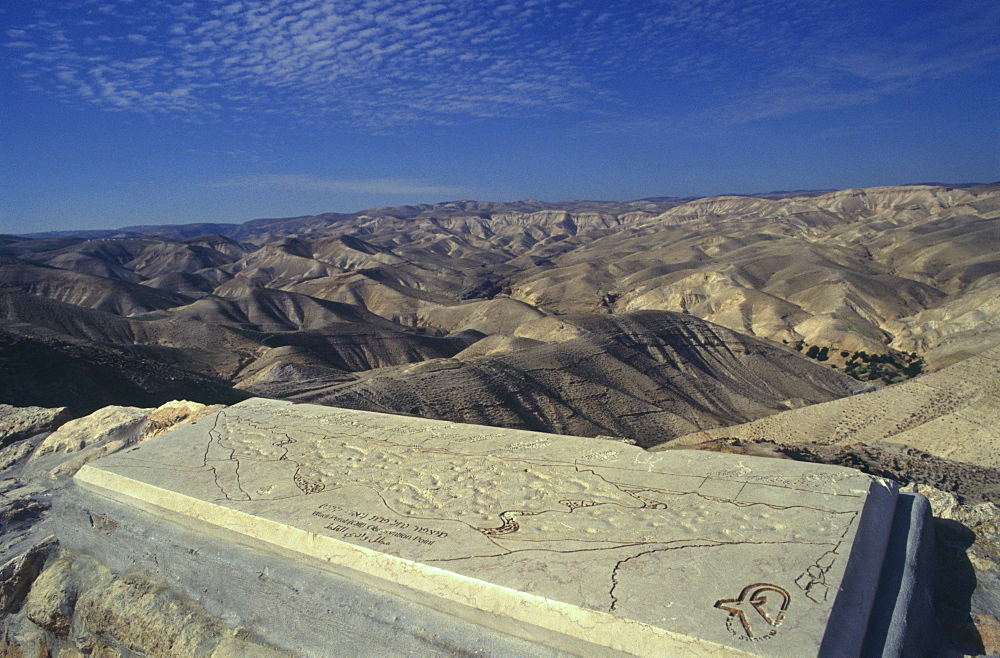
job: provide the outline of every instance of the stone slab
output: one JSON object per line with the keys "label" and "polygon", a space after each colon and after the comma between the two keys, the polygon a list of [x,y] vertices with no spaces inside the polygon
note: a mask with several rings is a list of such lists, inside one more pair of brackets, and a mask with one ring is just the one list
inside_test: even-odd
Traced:
{"label": "stone slab", "polygon": [[77,483],[120,501],[156,507],[197,525],[202,532],[233,533],[320,561],[333,571],[474,622],[570,652],[650,654],[854,654],[861,650],[897,500],[895,484],[845,468],[690,451],[652,453],[612,441],[554,435],[253,399],[83,467]]}
{"label": "stone slab", "polygon": [[43,534],[57,535],[61,549],[94,557],[116,575],[139,573],[182,599],[189,600],[229,626],[250,630],[250,639],[300,658],[339,656],[528,656],[544,658],[568,655],[558,650],[457,617],[330,570],[323,562],[227,530],[206,533],[178,515],[133,501],[122,502],[79,487],[70,487],[56,496]]}

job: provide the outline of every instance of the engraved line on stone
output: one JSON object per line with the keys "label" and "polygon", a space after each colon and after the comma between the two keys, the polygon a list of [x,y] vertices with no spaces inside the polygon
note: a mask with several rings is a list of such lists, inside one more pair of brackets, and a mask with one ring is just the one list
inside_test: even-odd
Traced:
{"label": "engraved line on stone", "polygon": [[[669,495],[688,495],[693,492],[685,492],[651,488],[637,489],[634,485],[613,481],[590,469],[580,469],[580,461],[576,459],[573,463],[556,460],[545,460],[511,457],[501,458],[504,461],[513,461],[551,467],[573,466],[580,474],[588,473],[636,498],[642,502],[644,507],[649,507],[645,502],[654,500],[649,498],[634,496],[635,491],[653,491]],[[469,457],[496,457],[495,455],[476,453],[456,453],[449,449],[431,450],[420,446],[369,437],[344,435],[343,439],[356,438],[366,442],[373,441],[398,447],[411,448],[429,453],[447,455]],[[785,510],[793,508],[812,509],[818,511],[834,513],[843,513],[832,510],[807,506],[782,506],[765,503],[746,502],[694,493],[700,497],[709,500],[734,504],[740,507],[747,507],[755,505],[762,505],[775,509]],[[296,477],[295,484],[306,494],[322,491],[325,486],[321,483],[312,483]],[[702,484],[713,478],[701,476],[691,476],[655,471],[664,474],[683,477],[699,477],[703,480]],[[599,466],[601,468],[611,468],[648,474],[648,470]],[[259,426],[247,419],[246,424],[259,430],[272,431],[270,428]],[[303,429],[302,431],[323,438],[335,438],[326,434],[314,434]],[[660,501],[653,501],[654,509],[665,504]],[[763,486],[786,488],[779,485],[761,484]],[[743,482],[742,490],[748,482],[737,480]],[[810,490],[803,490],[812,493],[817,493]],[[233,448],[231,454],[236,453]]]}
{"label": "engraved line on stone", "polygon": [[[618,550],[625,548],[664,544],[666,542],[643,542],[616,543],[610,546],[561,550],[536,548],[508,549],[504,554],[484,555],[472,555],[449,558],[432,558],[425,560],[429,562],[449,562],[483,558],[503,558],[515,553],[530,553],[534,552],[568,554],[577,553]],[[565,541],[583,542],[588,540],[576,540],[567,539],[563,540],[515,540],[519,541],[552,542]],[[596,542],[599,540],[590,540]]]}
{"label": "engraved line on stone", "polygon": [[[208,432],[209,438],[206,447],[204,459],[205,466],[211,468],[216,485],[226,500],[239,500],[233,498],[223,481],[225,474],[219,471],[220,467],[213,465],[208,462],[231,463],[235,454],[235,448],[230,448],[223,443],[223,434],[219,427],[220,422],[225,423],[226,413],[221,411],[216,418],[216,421]],[[242,500],[250,500],[249,494],[243,490],[239,482],[239,463],[237,459],[233,473],[236,487],[246,497]],[[222,454],[228,451],[230,457],[212,457],[213,444]]]}
{"label": "engraved line on stone", "polygon": [[[567,466],[572,465],[579,472],[589,473],[594,476],[613,486],[639,500],[643,505],[643,507],[647,507],[648,498],[635,496],[636,491],[648,491],[648,489],[638,489],[633,485],[624,485],[626,484],[611,481],[590,469],[580,470],[578,460],[572,464],[568,462],[560,462],[557,460],[546,460],[514,458],[508,457],[505,461],[518,461],[524,463],[530,463],[538,465],[545,465],[550,467]],[[499,528],[489,529],[477,528],[457,519],[441,519],[439,518],[435,520],[448,521],[457,521],[462,523],[481,532],[486,536],[499,548],[507,553],[512,552],[509,548],[492,541],[492,536],[497,536],[516,532],[519,527],[515,520],[511,519],[513,522],[512,526],[505,523]],[[354,437],[365,443],[377,442],[386,445],[391,445],[418,450],[423,452],[458,456],[490,456],[488,455],[473,455],[458,453],[455,451],[446,449],[442,450],[429,450],[421,446],[414,446],[404,443],[372,439],[372,437],[360,437]],[[295,484],[306,493],[310,493],[311,489],[308,483],[300,479],[296,479]],[[700,497],[720,502],[727,502],[734,503],[737,502],[726,499],[704,496]],[[326,434],[316,434],[306,431],[306,434],[310,434],[324,439],[333,438]],[[676,495],[685,495],[680,492],[669,492],[661,489],[660,493],[664,493]],[[248,422],[247,424],[259,430],[265,429],[252,422]],[[642,471],[638,469],[617,469],[643,473],[649,472],[648,470]],[[768,504],[759,503],[777,509],[788,509],[788,507],[766,505]],[[738,506],[750,506],[755,503],[738,503]],[[383,497],[383,502],[387,508],[392,509],[388,504]],[[702,483],[707,482],[709,478],[702,476]],[[343,441],[349,437],[344,436],[341,440],[347,445],[349,441]],[[655,501],[654,505],[666,505],[659,501]],[[280,443],[282,448],[286,444],[283,442],[275,442]],[[434,519],[434,517],[423,517],[429,520]],[[742,491],[747,482],[743,481]],[[776,486],[774,485],[765,484],[761,486]],[[553,541],[571,541],[569,540],[550,540]],[[287,456],[287,447],[283,451]],[[319,483],[319,491],[323,485]],[[229,454],[234,455],[236,451],[233,451]],[[381,494],[376,492],[381,499]],[[297,466],[302,466],[296,462]],[[298,475],[298,469],[295,474]],[[508,538],[512,540],[515,538]]]}
{"label": "engraved line on stone", "polygon": [[[641,469],[600,464],[592,464],[582,460],[573,460],[578,469],[580,465],[610,470],[621,470],[644,474],[654,473],[660,475],[711,480],[716,480],[726,482],[739,482],[745,484],[754,484],[760,486],[800,491],[808,493],[851,498],[862,498],[867,494],[857,494],[831,493],[816,490],[744,479],[740,477],[711,477],[646,469]],[[584,471],[594,473],[589,469],[583,469]]]}
{"label": "engraved line on stone", "polygon": [[811,565],[795,580],[795,584],[801,589],[809,599],[816,603],[821,603],[827,600],[829,592],[829,587],[826,581],[826,576],[836,560],[840,543],[834,549],[826,552]]}
{"label": "engraved line on stone", "polygon": [[[566,466],[572,465],[580,472],[590,473],[610,484],[617,485],[614,481],[609,480],[590,469],[580,469],[578,465],[587,463],[575,459],[573,463],[556,460],[544,460],[507,457],[508,460],[547,466],[551,467]],[[496,457],[496,455],[473,453],[460,453],[453,450],[445,449],[434,450],[423,447],[405,443],[393,442],[382,439],[375,439],[371,437],[355,436],[364,441],[378,441],[384,444],[421,450],[434,454],[442,454],[458,456],[467,456]],[[601,465],[587,464],[595,467],[629,471],[641,473],[648,473],[652,472],[679,477],[702,477],[704,482],[710,479],[703,476],[695,476],[684,474],[670,473],[645,469],[636,469]],[[816,491],[809,489],[803,489],[767,483],[755,482],[760,486],[764,486],[816,493]],[[745,486],[749,481],[736,479],[726,480],[727,481],[742,482]],[[848,497],[859,497],[843,494],[832,494]],[[832,511],[818,508],[809,508],[824,511]],[[329,435],[318,434],[325,439]],[[728,499],[711,498],[715,500],[730,500]],[[252,422],[247,423],[253,426]]]}

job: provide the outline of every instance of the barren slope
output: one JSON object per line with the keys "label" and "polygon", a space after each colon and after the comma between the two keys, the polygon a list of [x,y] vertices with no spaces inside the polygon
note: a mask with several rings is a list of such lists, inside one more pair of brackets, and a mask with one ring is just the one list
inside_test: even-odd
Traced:
{"label": "barren slope", "polygon": [[564,339],[554,336],[550,342],[527,338],[496,353],[480,354],[475,346],[451,358],[371,371],[354,381],[298,392],[284,389],[283,397],[338,406],[440,418],[456,421],[585,435],[612,435],[633,439],[641,445],[651,445],[699,428],[718,427],[801,405],[853,394],[867,386],[802,358],[794,351],[746,337],[688,316],[666,312],[643,312],[616,316],[563,316],[558,319],[569,326]]}
{"label": "barren slope", "polygon": [[993,348],[934,373],[873,392],[790,411],[736,426],[693,433],[661,448],[678,447],[726,437],[791,445],[842,446],[859,443],[871,446],[890,444],[910,446],[935,456],[985,467],[1000,468],[1000,348]]}
{"label": "barren slope", "polygon": [[129,350],[68,341],[50,335],[40,336],[19,335],[0,329],[0,399],[14,406],[37,406],[41,403],[67,407],[75,414],[87,413],[113,402],[134,405],[158,405],[178,397],[202,400],[211,403],[232,404],[248,396],[230,387],[223,381],[142,357]]}

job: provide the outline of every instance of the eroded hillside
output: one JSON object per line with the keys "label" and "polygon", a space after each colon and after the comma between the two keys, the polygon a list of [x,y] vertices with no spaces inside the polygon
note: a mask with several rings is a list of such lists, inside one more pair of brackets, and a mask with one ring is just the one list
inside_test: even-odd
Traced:
{"label": "eroded hillside", "polygon": [[[918,353],[931,371],[1000,343],[1000,187],[905,186],[815,194],[644,200],[635,202],[499,203],[459,202],[223,225],[129,229],[94,237],[5,238],[0,246],[0,317],[10,345],[41,339],[53,353],[116,355],[105,358],[144,375],[125,378],[137,390],[159,391],[186,377],[206,391],[232,391],[581,434],[613,434],[649,443],[692,431],[752,420],[794,406],[830,400],[863,389],[827,364],[811,361],[780,345],[826,347],[830,353]],[[36,372],[7,381],[28,381],[22,392],[55,390],[39,380],[54,375]],[[642,338],[659,351],[638,348],[630,337],[640,325]],[[97,378],[80,369],[82,391]],[[667,360],[670,349],[683,351],[683,358]]]}

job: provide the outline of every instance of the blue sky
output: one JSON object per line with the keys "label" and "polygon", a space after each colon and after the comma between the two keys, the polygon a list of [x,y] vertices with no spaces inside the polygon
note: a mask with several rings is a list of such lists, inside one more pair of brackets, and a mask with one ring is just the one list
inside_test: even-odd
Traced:
{"label": "blue sky", "polygon": [[996,0],[905,1],[805,0],[256,0],[47,0],[4,3],[0,8],[0,233],[207,221],[227,222],[459,199],[506,200],[628,199],[925,182],[989,182],[1000,180],[1000,8]]}

